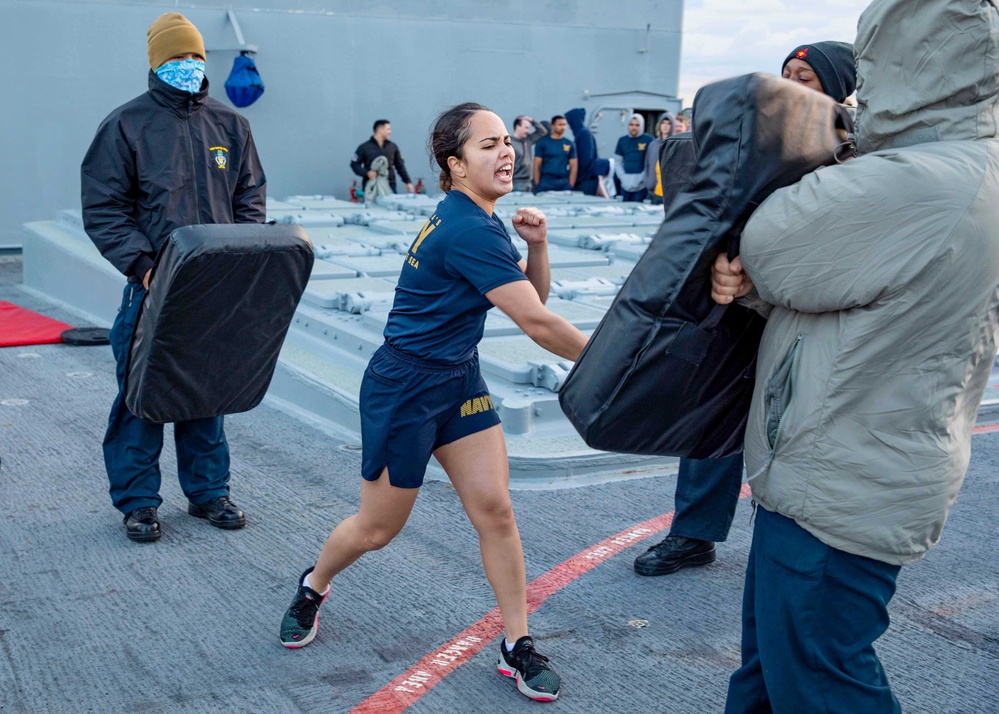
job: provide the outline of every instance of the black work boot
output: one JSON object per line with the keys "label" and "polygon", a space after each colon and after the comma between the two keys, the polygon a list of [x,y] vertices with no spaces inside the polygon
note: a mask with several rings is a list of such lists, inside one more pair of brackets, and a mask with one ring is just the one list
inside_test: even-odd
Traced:
{"label": "black work boot", "polygon": [[715,543],[671,534],[658,544],[651,547],[634,561],[634,571],[640,575],[653,576],[670,574],[687,567],[704,566],[716,560]]}
{"label": "black work boot", "polygon": [[245,527],[245,516],[241,509],[231,502],[229,496],[222,496],[200,504],[188,503],[188,513],[193,516],[207,519],[211,525],[221,529],[239,529]]}
{"label": "black work boot", "polygon": [[141,542],[157,541],[161,536],[161,531],[156,507],[150,506],[135,509],[124,516],[123,521],[125,525],[127,537],[131,540]]}

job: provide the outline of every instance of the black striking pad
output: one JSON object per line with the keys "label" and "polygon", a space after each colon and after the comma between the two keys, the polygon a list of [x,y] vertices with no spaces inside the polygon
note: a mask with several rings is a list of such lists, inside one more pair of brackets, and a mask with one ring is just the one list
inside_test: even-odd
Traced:
{"label": "black striking pad", "polygon": [[247,411],[259,404],[269,386],[283,341],[312,269],[314,257],[309,237],[301,227],[292,225],[227,224],[190,226],[174,230],[158,254],[148,294],[143,304],[132,343],[126,381],[126,403],[131,413],[153,422],[175,422]]}
{"label": "black striking pad", "polygon": [[721,457],[741,451],[754,382],[754,363],[765,321],[756,313],[739,305],[717,306],[710,297],[710,269],[720,250],[737,255],[740,231],[755,207],[776,189],[792,184],[822,165],[832,164],[840,141],[836,133],[837,105],[825,95],[769,75],[746,75],[701,88],[694,100],[694,141],[698,155],[690,185],[668,205],[664,224],[626,281],[559,392],[560,403],[569,420],[590,446],[609,451],[702,458]]}

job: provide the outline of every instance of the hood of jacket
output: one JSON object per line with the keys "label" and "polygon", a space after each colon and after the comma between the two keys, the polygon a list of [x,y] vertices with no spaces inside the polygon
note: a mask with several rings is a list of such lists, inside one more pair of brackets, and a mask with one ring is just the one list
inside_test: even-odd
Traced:
{"label": "hood of jacket", "polygon": [[984,139],[999,136],[999,2],[995,0],[875,0],[860,17],[855,45],[858,72],[857,97],[857,133],[859,154],[931,142]]}
{"label": "hood of jacket", "polygon": [[581,108],[574,108],[565,113],[565,117],[568,125],[575,135],[584,126],[585,114],[585,109]]}
{"label": "hood of jacket", "polygon": [[675,135],[677,133],[676,118],[670,111],[663,111],[657,118],[655,126],[653,128],[653,135],[659,140],[658,131],[660,125],[664,119],[669,119],[671,126],[669,136]]}

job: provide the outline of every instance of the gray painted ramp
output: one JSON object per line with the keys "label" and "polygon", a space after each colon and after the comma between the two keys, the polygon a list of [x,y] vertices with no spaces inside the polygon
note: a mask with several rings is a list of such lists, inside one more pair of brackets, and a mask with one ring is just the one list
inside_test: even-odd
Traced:
{"label": "gray painted ramp", "polygon": [[[451,487],[439,481],[426,484],[406,530],[387,549],[367,556],[339,577],[322,612],[318,640],[299,652],[278,645],[277,627],[301,570],[310,565],[330,528],[356,508],[359,456],[343,438],[310,428],[269,406],[228,419],[235,500],[248,512],[245,530],[225,533],[186,515],[176,476],[169,429],[163,456],[163,540],[153,544],[128,543],[107,495],[100,444],[114,387],[110,349],[54,345],[0,349],[0,712],[51,712],[347,712],[486,614],[495,604],[482,572],[475,538]],[[713,566],[662,578],[640,578],[631,571],[631,560],[656,538],[634,543],[549,596],[531,618],[532,631],[564,677],[564,697],[545,712],[721,712],[728,676],[739,662],[741,588],[751,529],[749,502],[741,501],[732,534]],[[998,432],[976,436],[969,476],[940,543],[923,562],[903,570],[892,609],[893,625],[878,647],[905,712],[996,712],[999,683],[999,524]],[[518,490],[513,493],[531,582],[607,538],[672,510],[673,474],[557,490]],[[497,643],[492,641],[407,710],[421,713],[538,711],[494,670]],[[0,298],[73,322],[68,316],[19,288],[19,262],[0,258]]]}

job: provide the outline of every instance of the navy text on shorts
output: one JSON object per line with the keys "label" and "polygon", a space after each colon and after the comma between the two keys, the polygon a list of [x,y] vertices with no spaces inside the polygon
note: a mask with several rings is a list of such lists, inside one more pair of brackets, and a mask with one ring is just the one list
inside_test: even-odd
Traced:
{"label": "navy text on shorts", "polygon": [[499,424],[500,420],[480,372],[477,351],[467,360],[454,364],[418,359],[384,344],[372,357],[364,374],[360,391],[360,407],[362,442],[362,477],[369,481],[376,481],[387,466],[391,485],[402,488],[417,488],[422,485],[426,469],[434,450],[444,445]]}

